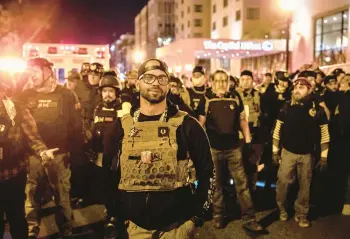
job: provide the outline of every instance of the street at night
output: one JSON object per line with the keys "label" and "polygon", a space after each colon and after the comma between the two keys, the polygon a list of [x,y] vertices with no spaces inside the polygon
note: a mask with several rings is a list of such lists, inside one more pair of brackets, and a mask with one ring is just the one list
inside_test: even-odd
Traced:
{"label": "street at night", "polygon": [[0,0],[0,239],[296,239],[350,239],[350,234],[350,4],[349,0],[15,0]]}

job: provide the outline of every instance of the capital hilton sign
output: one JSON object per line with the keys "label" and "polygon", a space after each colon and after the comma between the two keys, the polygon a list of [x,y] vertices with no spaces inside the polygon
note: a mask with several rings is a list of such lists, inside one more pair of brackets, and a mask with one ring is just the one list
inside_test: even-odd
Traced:
{"label": "capital hilton sign", "polygon": [[229,41],[225,42],[221,41],[215,41],[207,40],[203,42],[204,48],[207,50],[254,50],[265,51],[269,51],[273,50],[273,43],[269,41],[258,42],[246,41]]}

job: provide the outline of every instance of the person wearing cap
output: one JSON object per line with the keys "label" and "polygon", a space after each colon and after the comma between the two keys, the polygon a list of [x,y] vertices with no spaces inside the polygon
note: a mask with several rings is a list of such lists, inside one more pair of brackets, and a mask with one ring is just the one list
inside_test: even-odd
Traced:
{"label": "person wearing cap", "polygon": [[[90,128],[93,122],[93,114],[96,107],[102,100],[100,95],[98,89],[99,82],[103,74],[104,70],[103,65],[99,63],[93,63],[89,64],[83,63],[81,75],[82,75],[82,80],[77,82],[75,92],[78,97],[81,107],[80,113],[83,123],[83,128],[84,138],[85,144],[91,136]],[[90,161],[81,153],[78,155],[73,155],[74,159],[71,166],[72,172],[72,188],[71,193],[73,206],[81,207],[81,205],[84,205],[82,198],[87,194],[89,189],[86,181],[89,181],[91,166]]]}
{"label": "person wearing cap", "polygon": [[76,110],[80,110],[81,109],[81,105],[79,101],[79,99],[76,93],[75,94],[75,90],[77,83],[77,82],[81,81],[81,76],[78,72],[72,71],[70,71],[66,80],[65,87],[70,90],[71,90],[74,95],[75,99],[75,106]]}
{"label": "person wearing cap", "polygon": [[91,177],[89,194],[84,197],[84,201],[86,205],[100,204],[106,206],[107,215],[106,230],[107,237],[110,238],[115,234],[115,218],[113,217],[114,211],[114,192],[113,188],[117,183],[115,168],[113,166],[113,157],[116,153],[114,144],[106,144],[107,140],[116,133],[119,134],[122,132],[114,132],[114,122],[128,112],[123,112],[121,106],[120,91],[121,93],[121,84],[117,77],[110,75],[104,75],[100,81],[99,86],[99,91],[102,97],[102,101],[96,108],[94,112],[94,121],[91,127],[92,136],[84,147],[86,155],[93,165],[90,177]]}
{"label": "person wearing cap", "polygon": [[316,81],[315,91],[318,92],[322,92],[324,89],[323,85],[323,81],[326,76],[324,72],[319,69],[315,69],[316,75],[315,83]]}
{"label": "person wearing cap", "polygon": [[[273,133],[273,144],[272,148],[274,165],[279,165],[277,186],[276,191],[276,199],[280,214],[280,220],[284,221],[288,220],[286,200],[289,187],[298,176],[299,190],[297,198],[294,204],[295,213],[294,217],[300,227],[309,227],[310,223],[308,219],[310,186],[312,177],[313,163],[312,155],[313,155],[315,146],[319,144],[321,149],[320,158],[316,166],[320,171],[324,171],[327,166],[328,147],[330,140],[328,129],[328,121],[324,111],[315,100],[311,98],[312,86],[309,80],[303,77],[299,77],[294,82],[294,87],[291,101],[285,103],[278,117]],[[321,138],[316,136],[321,134]]]}
{"label": "person wearing cap", "polygon": [[[250,158],[243,158],[244,163],[246,172],[248,177],[248,181],[249,187],[252,193],[255,192],[256,185],[258,173],[257,167],[261,157],[262,151],[262,141],[260,123],[260,116],[261,112],[260,105],[260,96],[258,91],[253,88],[253,73],[247,70],[243,70],[241,74],[240,82],[240,86],[237,91],[242,99],[245,111],[246,116],[248,121],[250,132],[252,140],[252,146],[254,153]],[[240,131],[240,139],[244,139],[243,135]]]}
{"label": "person wearing cap", "polygon": [[191,79],[192,83],[192,87],[186,89],[185,93],[188,94],[188,97],[183,96],[185,101],[194,113],[195,117],[199,120],[198,107],[199,103],[201,99],[203,99],[205,94],[207,91],[206,85],[207,79],[205,75],[205,71],[204,67],[200,66],[195,66],[192,72],[192,77]]}
{"label": "person wearing cap", "polygon": [[239,83],[239,79],[237,77],[230,75],[230,87],[229,85],[230,91],[233,90],[234,90],[238,87]]}
{"label": "person wearing cap", "polygon": [[346,74],[342,80],[341,81],[339,85],[339,91],[344,92],[345,92],[349,91],[350,87],[350,74]]}
{"label": "person wearing cap", "polygon": [[255,88],[260,94],[264,94],[272,82],[272,74],[270,73],[265,73],[263,78],[263,82],[255,87]]}
{"label": "person wearing cap", "polygon": [[73,216],[70,204],[70,178],[71,172],[69,167],[70,161],[69,155],[81,147],[83,143],[81,121],[75,108],[75,98],[71,91],[58,84],[53,72],[52,64],[44,58],[36,58],[28,61],[27,66],[26,73],[28,80],[33,82],[33,88],[25,90],[19,97],[21,104],[27,107],[32,115],[36,122],[41,136],[46,145],[50,148],[59,148],[52,159],[42,164],[41,159],[34,154],[28,154],[29,164],[29,170],[26,191],[27,196],[25,204],[30,238],[37,238],[39,233],[41,202],[42,196],[38,190],[43,183],[49,183],[57,205],[63,215],[64,221],[62,225],[58,225],[64,238],[71,238],[72,234],[72,224]]}
{"label": "person wearing cap", "polygon": [[333,70],[331,74],[336,76],[338,84],[339,84],[344,77],[346,73],[345,73],[343,69],[339,68],[337,68]]}
{"label": "person wearing cap", "polygon": [[210,142],[216,174],[215,190],[213,201],[213,225],[215,228],[222,229],[226,226],[225,219],[224,186],[226,175],[225,163],[227,160],[227,166],[230,173],[234,180],[238,199],[240,201],[242,218],[244,222],[243,227],[247,230],[257,232],[261,231],[262,227],[257,223],[254,208],[242,159],[242,153],[239,142],[239,129],[241,129],[244,137],[243,155],[250,159],[252,148],[250,131],[243,104],[242,99],[236,91],[229,91],[229,74],[223,70],[218,70],[213,73],[212,92],[207,94],[199,104],[200,121],[205,128]]}
{"label": "person wearing cap", "polygon": [[[115,133],[122,130],[123,134],[118,141],[121,148],[119,153],[120,157],[119,168],[121,175],[119,186],[118,215],[117,220],[127,220],[127,230],[128,238],[171,238],[184,239],[193,238],[195,228],[203,225],[203,216],[207,213],[211,203],[211,197],[213,190],[213,165],[209,143],[206,134],[196,119],[183,112],[178,110],[176,106],[166,99],[169,88],[169,76],[167,64],[157,59],[149,59],[139,66],[137,85],[140,90],[140,108],[134,106],[130,113],[121,118],[121,129],[116,125]],[[194,186],[194,181],[198,181],[198,188]]]}
{"label": "person wearing cap", "polygon": [[338,106],[339,97],[338,84],[336,76],[332,75],[328,75],[330,76],[326,76],[324,80],[325,89],[323,97],[325,103],[330,112],[330,118],[334,116],[334,114],[337,104]]}
{"label": "person wearing cap", "polygon": [[186,112],[190,115],[193,116],[193,112],[189,107],[184,101],[181,95],[182,91],[183,91],[183,87],[182,83],[180,79],[174,76],[170,76],[169,79],[169,85],[170,89],[168,95],[167,94],[167,99],[179,107],[180,110]]}
{"label": "person wearing cap", "polygon": [[[28,150],[33,151],[42,162],[49,160],[48,157],[53,158],[53,153],[56,149],[48,150],[39,134],[36,123],[29,111],[12,98],[8,97],[8,93],[15,89],[10,74],[0,71],[0,148],[1,151],[0,158],[0,238],[4,238],[5,228],[4,213],[6,215],[10,228],[11,238],[16,239],[28,238],[28,225],[25,216],[25,189],[27,178],[27,162],[24,155]],[[24,141],[28,142],[25,145]]]}
{"label": "person wearing cap", "polygon": [[140,96],[139,90],[137,89],[136,84],[138,74],[137,70],[134,70],[127,72],[126,77],[125,87],[122,89],[121,96],[122,102],[125,108],[126,106],[130,108],[133,107],[131,106],[135,107],[139,106]]}

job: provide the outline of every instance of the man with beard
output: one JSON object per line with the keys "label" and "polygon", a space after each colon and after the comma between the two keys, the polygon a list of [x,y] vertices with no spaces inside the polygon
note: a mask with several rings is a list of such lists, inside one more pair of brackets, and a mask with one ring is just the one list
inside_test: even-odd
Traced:
{"label": "man with beard", "polygon": [[117,181],[115,169],[115,164],[112,168],[113,156],[116,155],[115,145],[106,143],[106,139],[112,139],[109,137],[120,137],[121,132],[114,132],[113,125],[118,118],[123,116],[124,114],[121,110],[121,102],[120,97],[121,85],[117,77],[108,75],[103,76],[99,84],[99,90],[102,97],[102,101],[96,108],[94,114],[94,122],[90,131],[92,132],[92,137],[86,145],[86,153],[89,159],[93,164],[92,169],[90,189],[88,196],[84,198],[85,203],[89,205],[96,204],[102,204],[106,206],[107,214],[106,233],[109,238],[115,234],[115,218],[113,217],[115,209],[114,207],[115,193],[114,186],[117,185]]}
{"label": "man with beard", "polygon": [[[116,212],[120,215],[120,220],[128,220],[127,228],[128,238],[171,238],[184,239],[193,238],[195,228],[203,225],[203,217],[206,213],[211,203],[211,197],[213,186],[213,166],[208,139],[203,129],[197,121],[186,113],[178,110],[176,106],[167,100],[166,96],[169,90],[169,76],[168,69],[165,63],[157,59],[149,59],[139,66],[137,84],[140,90],[140,108],[132,108],[131,112],[123,117],[121,121],[121,127],[116,124],[116,131],[123,130],[123,136],[119,140],[120,150],[120,166],[121,177],[119,185],[120,197],[119,208]],[[194,187],[194,180],[198,180],[198,188]]]}
{"label": "man with beard", "polygon": [[[257,167],[261,157],[262,151],[262,143],[260,125],[260,112],[261,114],[260,105],[260,96],[258,91],[253,88],[253,72],[245,70],[241,74],[240,83],[240,87],[238,91],[237,91],[242,99],[249,126],[251,136],[252,140],[252,146],[254,153],[251,158],[243,158],[244,163],[246,172],[248,177],[248,181],[249,187],[252,193],[255,191],[258,173]],[[244,139],[242,133],[240,138]]]}
{"label": "man with beard", "polygon": [[138,76],[137,70],[134,70],[130,71],[126,74],[127,78],[125,83],[125,87],[122,89],[121,94],[121,98],[123,106],[124,109],[125,107],[130,109],[132,107],[137,107],[139,106],[140,96],[139,90],[137,88],[135,84],[137,80],[137,76]]}
{"label": "man with beard", "polygon": [[52,64],[43,58],[36,58],[28,61],[26,72],[33,83],[33,89],[29,89],[23,92],[20,96],[21,104],[26,105],[30,111],[38,126],[39,132],[47,146],[51,148],[57,147],[58,149],[53,159],[42,164],[41,160],[35,155],[29,154],[29,167],[28,180],[26,190],[27,197],[26,202],[26,212],[29,225],[29,236],[36,239],[39,233],[41,201],[43,195],[38,194],[38,189],[42,183],[49,183],[56,203],[60,211],[63,215],[64,220],[63,224],[59,226],[63,238],[71,238],[72,234],[72,224],[73,216],[70,201],[70,174],[71,176],[69,157],[70,153],[75,152],[82,147],[83,140],[81,122],[78,113],[75,109],[75,101],[74,96],[71,91],[62,86],[58,85],[53,73]]}
{"label": "man with beard", "polygon": [[200,103],[199,107],[200,121],[206,129],[211,146],[216,175],[216,185],[213,202],[213,224],[215,228],[222,229],[225,227],[225,209],[223,188],[226,177],[226,173],[225,165],[227,165],[230,173],[234,180],[238,199],[240,202],[242,216],[244,223],[243,228],[249,231],[259,232],[264,229],[257,223],[254,209],[243,164],[242,155],[239,143],[239,129],[241,129],[244,137],[243,155],[250,159],[251,154],[251,137],[248,124],[244,110],[244,106],[239,94],[235,91],[229,92],[229,77],[228,73],[222,70],[218,70],[213,74],[212,94],[208,94]]}
{"label": "man with beard", "polygon": [[330,112],[330,117],[331,119],[334,115],[336,107],[338,104],[339,95],[338,88],[338,84],[336,76],[332,75],[328,75],[330,76],[326,76],[324,80],[325,90],[323,98],[326,105]]}
{"label": "man with beard", "polygon": [[[298,77],[294,84],[293,95],[292,100],[284,105],[279,115],[273,134],[273,161],[276,165],[280,164],[278,175],[276,194],[276,198],[280,213],[280,220],[284,221],[288,220],[287,208],[286,201],[289,187],[298,176],[299,188],[298,195],[294,205],[295,213],[294,217],[300,227],[309,227],[310,223],[307,217],[309,210],[309,198],[312,175],[313,163],[312,155],[316,144],[320,144],[321,150],[320,156],[321,158],[316,166],[321,172],[327,167],[328,146],[330,139],[328,128],[328,121],[323,109],[314,99],[310,98],[312,90],[312,86],[308,79]],[[280,156],[280,144],[283,149]],[[321,137],[317,137],[318,133]]]}
{"label": "man with beard", "polygon": [[204,99],[205,94],[207,91],[205,84],[207,80],[205,74],[205,69],[201,66],[197,66],[193,69],[192,74],[192,82],[193,86],[192,87],[187,89],[187,91],[189,95],[189,100],[188,105],[194,113],[194,115],[198,120],[199,118],[198,108],[199,102],[203,99]]}
{"label": "man with beard", "polygon": [[[104,70],[103,66],[99,63],[94,63],[90,64],[84,63],[83,64],[81,72],[82,76],[82,81],[77,81],[77,85],[75,91],[79,99],[81,106],[81,114],[83,122],[84,138],[85,143],[89,141],[92,136],[90,130],[93,120],[93,116],[94,110],[101,100],[101,96],[98,92],[98,85],[101,78],[103,74]],[[73,158],[71,167],[72,171],[72,188],[71,193],[72,197],[72,201],[74,205],[80,207],[84,205],[83,198],[88,191],[89,183],[85,183],[89,180],[91,172],[91,165],[84,155],[79,154],[70,156]]]}
{"label": "man with beard", "polygon": [[32,116],[28,110],[18,104],[13,100],[7,96],[10,92],[14,90],[14,84],[11,80],[10,74],[0,71],[0,149],[0,215],[0,238],[3,238],[5,231],[4,213],[6,215],[10,228],[11,238],[16,239],[21,239],[28,238],[28,225],[25,216],[25,187],[27,179],[27,162],[25,158],[26,146],[29,145],[30,147],[41,160],[42,163],[49,159],[46,157],[54,158],[53,152],[57,149],[48,150],[40,137],[37,126]]}
{"label": "man with beard", "polygon": [[181,81],[179,78],[172,76],[170,76],[169,79],[169,85],[170,89],[168,95],[167,94],[167,99],[179,107],[179,110],[186,112],[190,115],[193,116],[193,112],[189,107],[184,101],[181,95],[181,94],[183,90],[183,86]]}

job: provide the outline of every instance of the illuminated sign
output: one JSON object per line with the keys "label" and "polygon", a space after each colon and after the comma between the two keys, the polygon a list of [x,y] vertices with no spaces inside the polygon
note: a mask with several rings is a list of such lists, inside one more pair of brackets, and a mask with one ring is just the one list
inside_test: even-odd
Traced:
{"label": "illuminated sign", "polygon": [[207,50],[256,50],[269,51],[273,50],[273,43],[269,41],[258,42],[248,41],[226,41],[228,42],[221,41],[217,41],[207,40],[203,42],[204,48]]}

